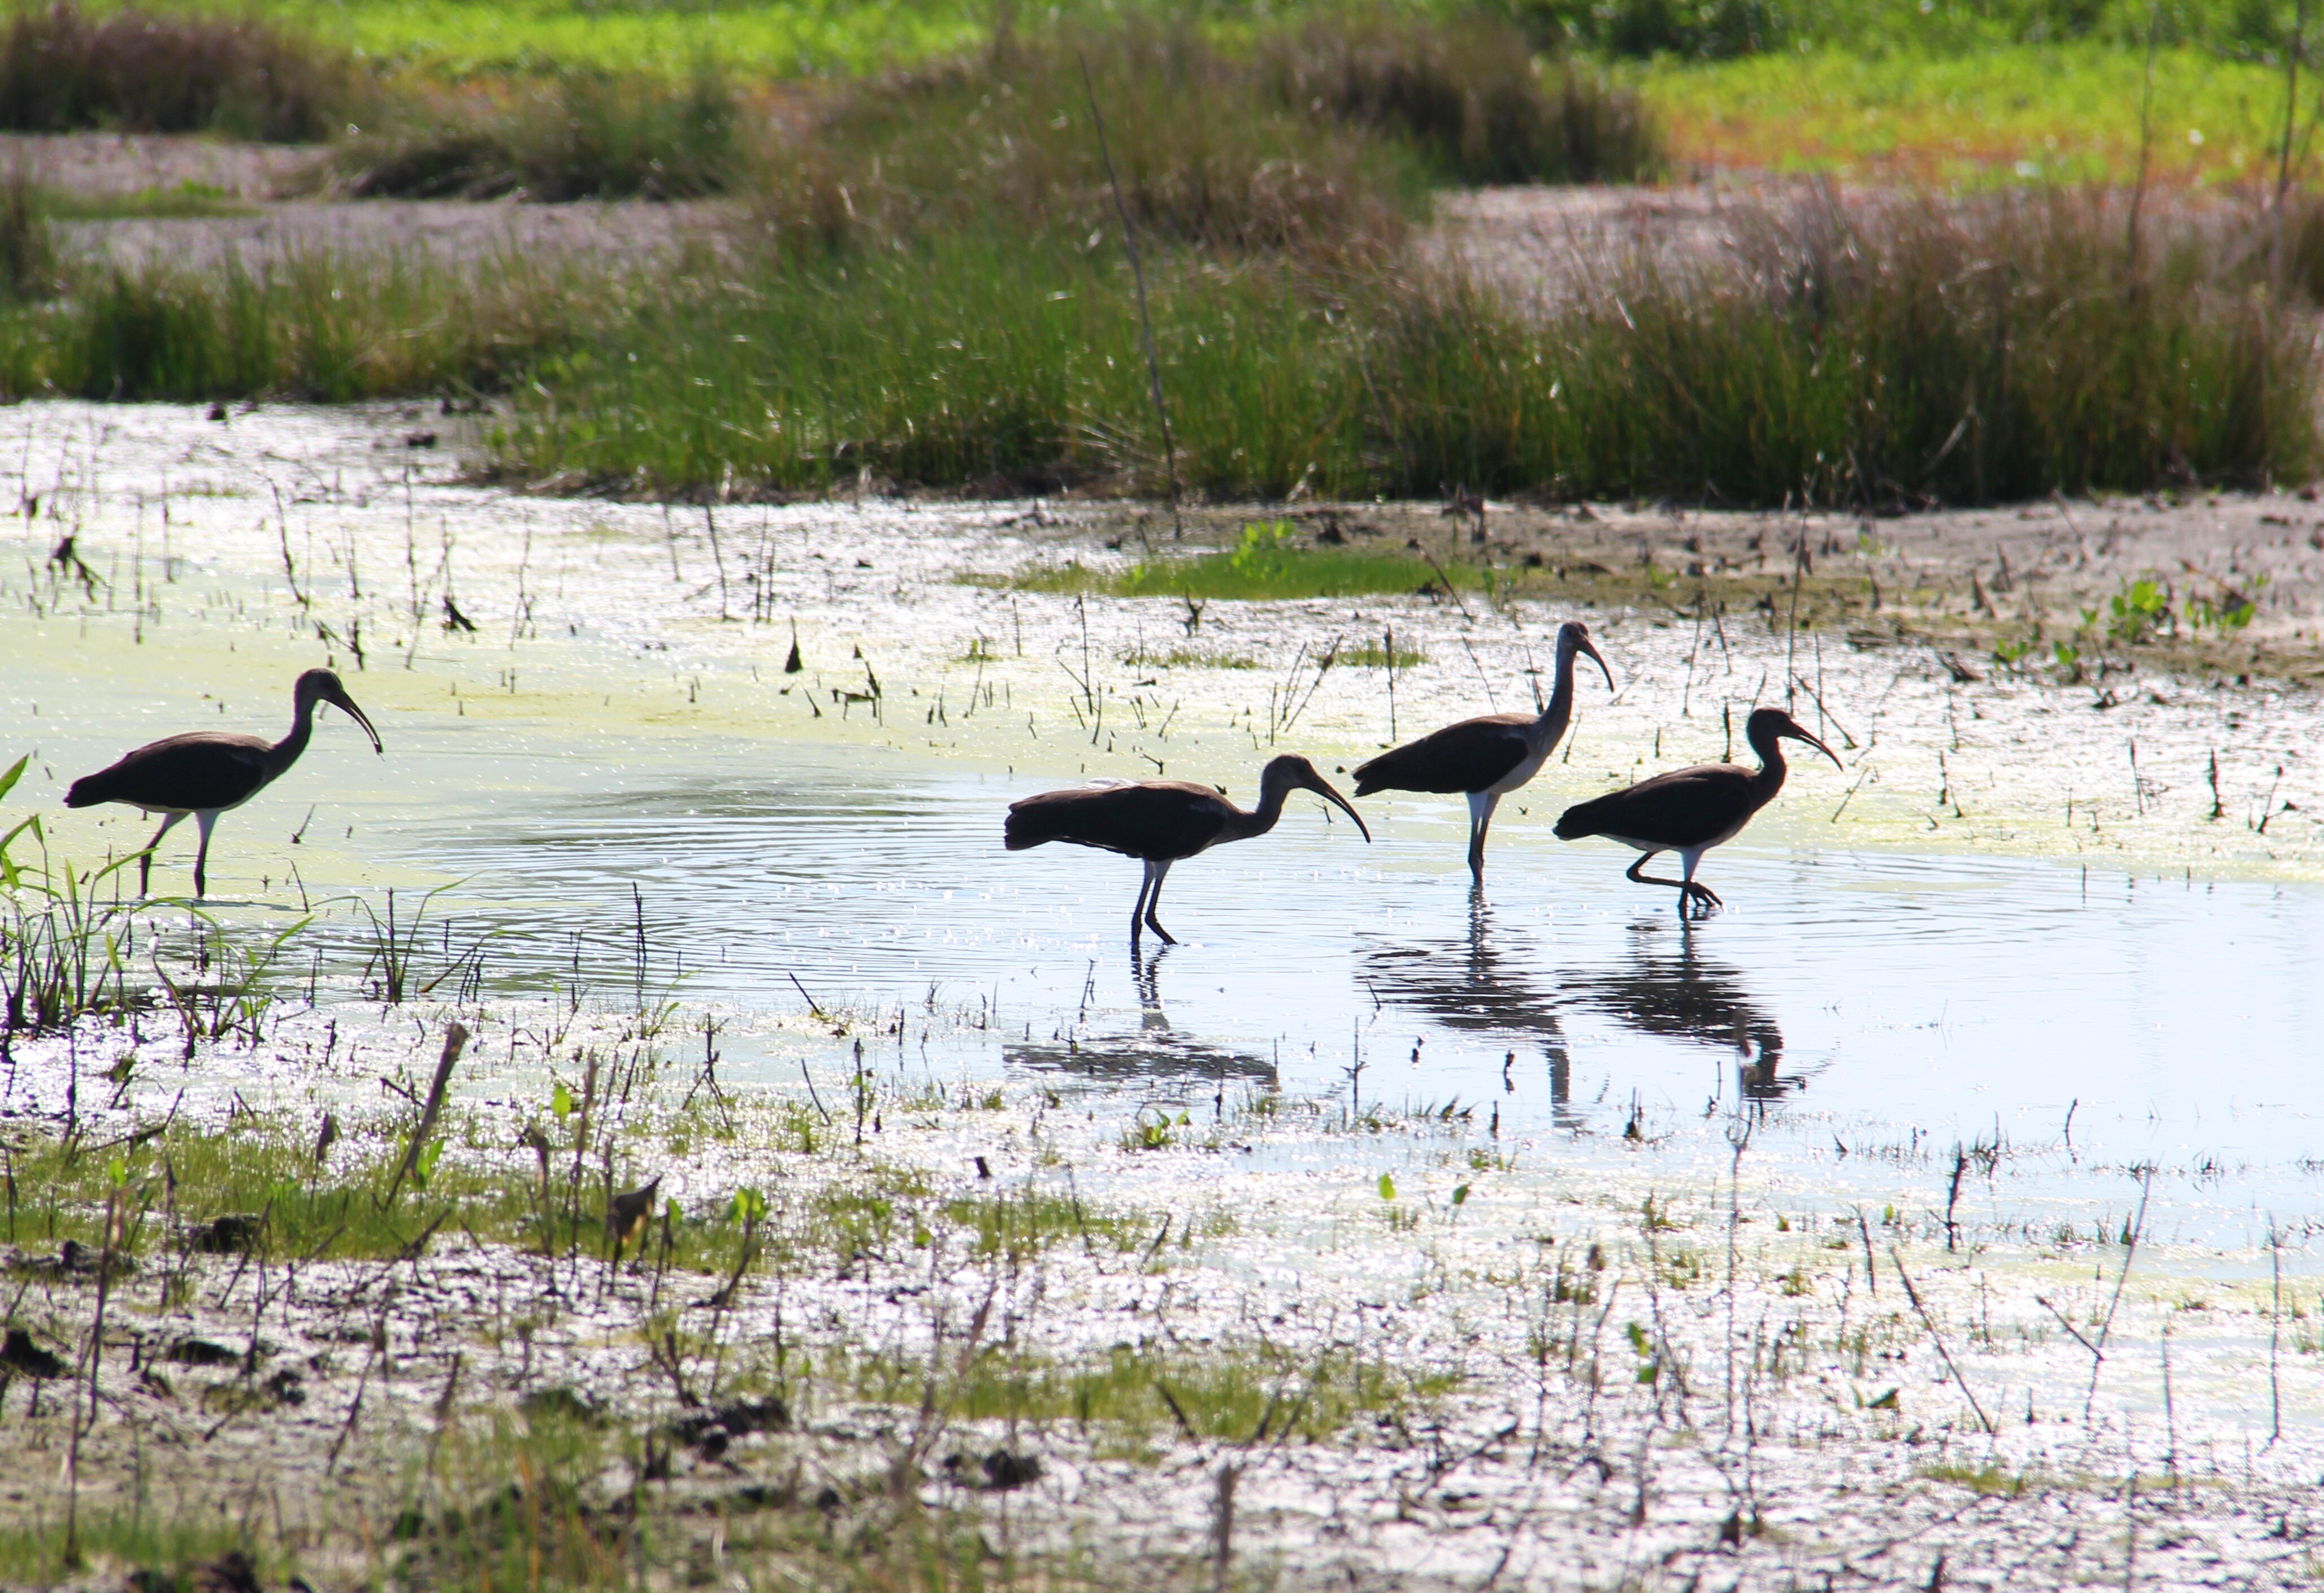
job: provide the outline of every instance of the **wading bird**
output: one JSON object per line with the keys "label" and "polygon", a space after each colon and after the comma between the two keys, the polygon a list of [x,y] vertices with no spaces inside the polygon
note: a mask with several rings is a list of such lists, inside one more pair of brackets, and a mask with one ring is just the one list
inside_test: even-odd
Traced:
{"label": "wading bird", "polygon": [[[1763,762],[1757,772],[1728,764],[1696,766],[1657,775],[1618,792],[1570,807],[1558,820],[1554,833],[1569,841],[1600,835],[1638,849],[1643,854],[1625,874],[1636,883],[1676,887],[1682,910],[1692,903],[1706,909],[1722,905],[1720,896],[1692,878],[1703,853],[1732,838],[1781,791],[1787,772],[1779,741],[1786,737],[1808,743],[1840,766],[1831,750],[1780,709],[1760,708],[1749,715],[1746,739]],[[1641,869],[1663,850],[1680,854],[1684,877],[1675,880],[1642,875]]]}
{"label": "wading bird", "polygon": [[1580,621],[1563,624],[1557,636],[1554,687],[1548,704],[1539,715],[1498,714],[1462,720],[1366,762],[1355,770],[1358,797],[1383,790],[1466,795],[1471,813],[1469,862],[1474,884],[1481,886],[1485,838],[1500,797],[1532,780],[1563,736],[1572,716],[1575,655],[1583,652],[1598,662],[1612,690],[1611,672]]}
{"label": "wading bird", "polygon": [[1004,831],[1006,848],[1018,851],[1056,840],[1116,852],[1142,860],[1146,870],[1131,920],[1131,945],[1138,945],[1143,922],[1167,945],[1176,942],[1155,917],[1161,886],[1171,865],[1217,845],[1261,836],[1275,828],[1292,789],[1313,791],[1347,813],[1369,842],[1362,819],[1304,757],[1286,755],[1271,760],[1261,773],[1259,800],[1255,810],[1242,811],[1213,787],[1178,781],[1103,783],[1038,794],[1011,803]]}
{"label": "wading bird", "polygon": [[206,893],[206,860],[212,830],[218,815],[248,801],[291,766],[309,742],[316,703],[327,702],[344,710],[365,730],[377,752],[384,752],[376,731],[332,671],[316,668],[300,674],[294,688],[294,724],[283,740],[271,744],[254,736],[224,732],[201,731],[170,736],[133,751],[108,768],[73,782],[64,801],[69,809],[120,801],[164,817],[141,859],[140,894],[147,893],[152,853],[171,829],[190,813],[199,824],[199,845],[193,875],[197,900]]}

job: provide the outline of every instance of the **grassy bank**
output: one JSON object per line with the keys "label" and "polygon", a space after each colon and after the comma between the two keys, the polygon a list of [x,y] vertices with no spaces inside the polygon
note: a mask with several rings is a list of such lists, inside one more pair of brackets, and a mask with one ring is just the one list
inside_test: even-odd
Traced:
{"label": "grassy bank", "polygon": [[[2213,281],[2197,241],[2125,256],[2120,208],[2101,199],[2060,194],[1965,211],[1927,203],[1873,216],[1824,208],[1765,218],[1748,269],[1678,271],[1620,264],[1581,299],[1536,316],[1458,276],[1322,269],[1280,255],[1231,264],[1184,254],[1152,270],[1152,307],[1182,484],[1214,496],[1430,495],[1459,484],[1499,494],[1775,504],[1800,495],[1849,502],[1981,502],[2066,491],[2305,477],[2317,452],[2305,318],[2268,311],[2266,296]],[[603,488],[813,493],[861,473],[913,486],[1101,484],[1157,491],[1164,460],[1139,345],[1136,298],[1117,256],[952,234],[908,247],[764,268],[742,291],[706,290],[650,310],[553,365],[493,440],[504,472]]]}

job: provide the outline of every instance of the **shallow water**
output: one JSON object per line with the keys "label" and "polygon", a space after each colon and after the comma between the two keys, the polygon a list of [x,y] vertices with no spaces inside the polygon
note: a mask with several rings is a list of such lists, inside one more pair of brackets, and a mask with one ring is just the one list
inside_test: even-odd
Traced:
{"label": "shallow water", "polygon": [[1302,799],[1274,834],[1180,866],[1169,879],[1163,918],[1183,943],[1125,945],[1135,864],[1062,845],[1011,856],[999,846],[1004,801],[1037,783],[916,768],[862,770],[801,752],[784,769],[559,798],[514,818],[445,795],[440,812],[366,825],[385,857],[466,879],[447,910],[467,927],[501,926],[488,966],[499,977],[558,972],[577,934],[600,982],[623,979],[635,884],[642,900],[653,981],[684,968],[688,994],[748,1009],[804,1006],[801,992],[884,1007],[991,1003],[994,1038],[947,1043],[981,1060],[1131,1082],[1226,1071],[1307,1093],[1338,1087],[1360,1046],[1363,1097],[1389,1104],[1461,1098],[1527,1133],[1556,1124],[1619,1132],[1637,1100],[1651,1125],[1749,1101],[1826,1120],[1841,1144],[1860,1137],[2056,1139],[2119,1160],[2280,1162],[2314,1146],[2320,1103],[2301,1056],[2324,1012],[2324,893],[2305,885],[2159,879],[2017,860],[1729,848],[1705,866],[1731,907],[1699,922],[1620,875],[1628,853],[1513,832],[1493,847],[1487,892],[1473,902],[1459,863],[1458,807],[1398,806],[1373,847]]}
{"label": "shallow water", "polygon": [[[1778,805],[1703,868],[1730,910],[1689,925],[1664,893],[1624,882],[1626,850],[1550,839],[1546,820],[1568,800],[1720,748],[1704,702],[1757,696],[1768,674],[1739,625],[1720,676],[1681,627],[1596,614],[1623,691],[1585,694],[1572,755],[1501,810],[1484,901],[1471,902],[1455,801],[1368,801],[1376,845],[1302,796],[1276,833],[1177,867],[1162,914],[1185,944],[1133,959],[1125,942],[1136,866],[1064,846],[1004,855],[1000,817],[1013,796],[1158,763],[1250,791],[1268,746],[1252,724],[1289,646],[1388,617],[1436,661],[1400,682],[1403,732],[1527,690],[1522,671],[1554,612],[1470,619],[1415,600],[1214,607],[1196,642],[1260,660],[1259,670],[1167,670],[1139,661],[1179,627],[1169,605],[1010,597],[952,579],[1039,555],[1014,510],[816,505],[729,519],[724,545],[651,506],[530,501],[460,484],[446,463],[381,449],[407,421],[395,412],[280,411],[211,427],[195,411],[26,406],[25,475],[49,505],[21,533],[5,628],[6,730],[41,754],[24,791],[83,857],[143,841],[135,814],[56,814],[62,782],[149,736],[204,721],[273,731],[290,669],[346,653],[314,625],[367,622],[371,669],[347,677],[389,742],[383,760],[328,711],[301,766],[221,828],[213,872],[228,915],[284,922],[303,898],[327,903],[316,936],[353,968],[368,926],[343,898],[447,883],[428,932],[484,946],[487,990],[542,990],[555,975],[616,993],[637,982],[635,914],[644,917],[647,984],[749,1014],[902,1006],[931,1066],[1013,1069],[1183,1103],[1264,1081],[1391,1106],[1459,1101],[1518,1135],[1567,1128],[1659,1135],[1746,1103],[1822,1161],[1995,1138],[2232,1175],[2308,1153],[2324,1103],[2310,1064],[2324,969],[2324,891],[2304,808],[2268,837],[2204,819],[2197,755],[2222,732],[2216,703],[2156,689],[2122,709],[2155,780],[2133,793],[2108,744],[2082,754],[2087,711],[2020,683],[1962,696],[1926,661],[1833,650],[1826,692],[1868,744],[1845,772],[1803,767]],[[1340,670],[1285,741],[1332,770],[1382,738],[1378,686]],[[2227,717],[2246,763],[2297,742],[2305,699],[2255,691]],[[810,667],[783,677],[786,627],[717,621],[744,605],[746,570],[800,620]],[[63,596],[42,558],[64,528],[112,584]],[[1093,657],[1110,717],[1086,736],[1072,680]],[[797,1054],[742,1036],[733,1066],[793,1070]],[[2044,785],[2112,792],[2052,817],[2033,804]],[[191,826],[164,850],[156,887],[184,889]],[[454,588],[483,631],[447,636],[433,608]],[[880,717],[833,693],[870,681],[885,676]],[[2175,862],[2227,847],[2218,877]]]}

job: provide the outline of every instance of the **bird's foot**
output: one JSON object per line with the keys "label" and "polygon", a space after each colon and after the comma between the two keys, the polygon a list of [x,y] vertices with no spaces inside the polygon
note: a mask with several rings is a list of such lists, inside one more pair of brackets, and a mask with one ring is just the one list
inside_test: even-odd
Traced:
{"label": "bird's foot", "polygon": [[1692,904],[1702,914],[1707,915],[1711,910],[1723,908],[1723,901],[1709,887],[1694,882],[1688,882],[1683,888],[1683,902]]}
{"label": "bird's foot", "polygon": [[1157,922],[1148,919],[1148,924],[1166,946],[1174,946],[1178,943],[1176,938],[1171,935]]}

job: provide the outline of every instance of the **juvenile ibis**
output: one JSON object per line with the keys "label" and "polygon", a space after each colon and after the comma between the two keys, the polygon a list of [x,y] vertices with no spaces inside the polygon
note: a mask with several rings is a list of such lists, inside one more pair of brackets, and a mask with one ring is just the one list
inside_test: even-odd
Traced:
{"label": "juvenile ibis", "polygon": [[[1554,832],[1566,841],[1600,835],[1638,849],[1642,854],[1626,874],[1634,882],[1677,888],[1681,908],[1693,903],[1706,909],[1723,905],[1718,895],[1693,877],[1702,853],[1732,838],[1781,791],[1788,769],[1779,743],[1785,737],[1806,742],[1840,765],[1831,750],[1780,709],[1760,708],[1748,716],[1746,739],[1762,761],[1757,772],[1726,764],[1696,766],[1656,775],[1628,788],[1566,809]],[[1645,865],[1663,850],[1679,853],[1684,877],[1675,880],[1642,875]]]}
{"label": "juvenile ibis", "polygon": [[198,822],[199,846],[194,869],[195,897],[205,894],[207,853],[217,815],[246,802],[291,766],[309,742],[316,703],[327,701],[351,716],[369,735],[376,752],[384,752],[375,729],[332,671],[313,668],[300,675],[294,688],[294,723],[285,738],[271,744],[257,737],[226,732],[201,731],[170,736],[131,752],[108,768],[73,782],[64,801],[70,809],[119,801],[164,817],[141,859],[140,894],[147,894],[152,852],[173,827],[190,813]]}
{"label": "juvenile ibis", "polygon": [[1612,690],[1611,672],[1580,621],[1563,624],[1557,635],[1554,687],[1547,705],[1538,715],[1499,714],[1465,719],[1383,754],[1358,766],[1356,794],[1360,797],[1383,790],[1466,794],[1471,816],[1469,862],[1474,883],[1481,886],[1485,838],[1495,808],[1503,795],[1526,784],[1536,775],[1565,732],[1572,716],[1575,656],[1584,653],[1597,662]]}
{"label": "juvenile ibis", "polygon": [[1242,810],[1211,786],[1178,781],[1109,782],[1034,795],[1011,803],[1003,832],[1007,849],[1019,851],[1055,840],[1112,851],[1142,860],[1146,869],[1131,920],[1131,945],[1138,945],[1143,922],[1167,944],[1176,943],[1155,916],[1160,890],[1170,866],[1215,846],[1263,835],[1274,828],[1293,789],[1312,791],[1346,812],[1370,841],[1362,819],[1303,756],[1286,755],[1269,761],[1261,773],[1259,800],[1254,810]]}

